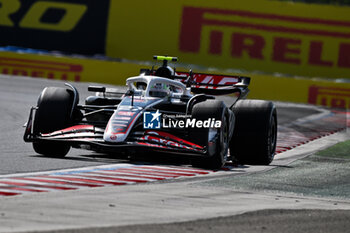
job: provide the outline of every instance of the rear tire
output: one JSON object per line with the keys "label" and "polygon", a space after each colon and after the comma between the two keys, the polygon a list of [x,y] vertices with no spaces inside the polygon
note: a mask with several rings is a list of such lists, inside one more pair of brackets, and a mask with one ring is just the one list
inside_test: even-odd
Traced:
{"label": "rear tire", "polygon": [[275,153],[277,138],[277,115],[275,106],[272,102],[259,100],[239,100],[232,109],[235,115],[235,127],[233,136],[230,142],[230,153],[234,160],[240,164],[261,165],[267,165],[271,163],[274,157]]}
{"label": "rear tire", "polygon": [[[34,126],[33,130],[35,135],[42,133],[50,133],[54,131],[66,128],[70,126],[72,122],[72,120],[70,116],[73,103],[73,93],[69,90],[65,88],[51,87],[46,87],[42,92],[38,100],[36,113],[34,120]],[[68,153],[70,149],[70,145],[62,142],[41,141],[39,142],[33,142],[33,149],[39,154],[51,157],[64,157]]]}
{"label": "rear tire", "polygon": [[[199,167],[209,169],[220,169],[226,163],[228,151],[229,141],[229,126],[227,121],[228,109],[222,101],[214,100],[207,100],[207,101],[199,103],[193,106],[192,113],[192,118],[199,120],[208,120],[209,118],[213,118],[222,122],[221,127],[217,129],[213,128],[210,129],[206,128],[195,128],[190,130],[190,141],[199,145],[207,147],[207,153],[203,159],[203,157],[192,159],[192,166]],[[216,138],[212,136],[216,133]]]}

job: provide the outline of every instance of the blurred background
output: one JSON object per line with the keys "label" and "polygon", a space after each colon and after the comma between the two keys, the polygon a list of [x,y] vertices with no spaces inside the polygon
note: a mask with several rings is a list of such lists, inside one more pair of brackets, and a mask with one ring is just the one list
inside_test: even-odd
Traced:
{"label": "blurred background", "polygon": [[252,77],[250,98],[254,98],[312,104],[347,109],[350,103],[350,0],[219,0],[215,1],[181,0],[175,1],[151,0],[147,1],[139,0],[121,1],[117,0],[0,0],[0,73],[4,75],[26,76],[80,82],[93,82],[124,85],[127,77],[137,75],[140,69],[153,65],[152,55],[178,56],[177,70],[182,71],[191,68],[196,72],[232,74]]}

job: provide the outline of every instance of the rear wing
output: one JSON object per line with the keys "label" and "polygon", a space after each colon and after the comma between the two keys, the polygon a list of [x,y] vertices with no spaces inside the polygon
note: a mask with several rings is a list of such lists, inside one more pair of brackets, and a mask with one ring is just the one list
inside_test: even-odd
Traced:
{"label": "rear wing", "polygon": [[[173,75],[169,78],[180,81],[186,85],[186,86],[191,88],[191,92],[198,94],[221,95],[225,95],[234,93],[238,93],[241,98],[245,98],[249,91],[248,87],[250,83],[250,78],[242,76],[222,75],[215,74],[197,73],[188,72],[176,71],[175,75]],[[155,71],[147,69],[141,69],[141,74],[150,75],[155,75]]]}
{"label": "rear wing", "polygon": [[214,95],[224,95],[228,94],[237,93],[237,92],[242,95],[247,95],[249,91],[248,87],[250,83],[250,77],[237,76],[223,75],[211,74],[199,73],[191,74],[191,72],[177,72],[177,75],[173,78],[178,79],[189,87],[191,87],[191,92],[198,94],[200,93]]}

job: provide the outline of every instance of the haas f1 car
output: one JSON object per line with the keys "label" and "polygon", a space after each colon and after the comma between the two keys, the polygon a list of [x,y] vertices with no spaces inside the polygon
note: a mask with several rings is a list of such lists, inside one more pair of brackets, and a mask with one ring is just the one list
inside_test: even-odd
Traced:
{"label": "haas f1 car", "polygon": [[[156,56],[154,58],[162,61],[162,65],[156,69],[142,69],[139,76],[127,78],[126,83],[128,88],[125,93],[121,93],[120,89],[108,88],[101,86],[89,86],[88,90],[96,94],[88,97],[83,105],[79,104],[79,93],[75,87],[66,83],[67,88],[59,87],[46,87],[40,95],[36,106],[31,109],[24,136],[25,142],[32,142],[34,151],[45,156],[58,157],[63,157],[67,154],[71,147],[87,149],[104,153],[134,153],[138,151],[157,152],[187,156],[191,159],[193,166],[214,169],[220,169],[228,159],[240,164],[257,164],[266,165],[271,163],[275,154],[277,131],[277,123],[276,108],[272,102],[257,100],[244,100],[249,91],[250,78],[246,77],[185,72],[179,72],[167,65],[169,61],[177,61],[176,57]],[[215,96],[230,95],[236,98],[228,98],[233,101],[229,106]]]}

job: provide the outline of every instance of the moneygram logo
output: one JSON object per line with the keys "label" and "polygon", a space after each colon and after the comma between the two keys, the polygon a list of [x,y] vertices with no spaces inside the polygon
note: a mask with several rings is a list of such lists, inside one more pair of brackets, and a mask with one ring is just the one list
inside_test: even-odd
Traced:
{"label": "moneygram logo", "polygon": [[201,120],[194,118],[193,119],[191,115],[183,115],[179,114],[175,115],[162,115],[158,110],[155,112],[144,112],[144,118],[143,125],[144,129],[151,129],[170,128],[220,128],[222,124],[221,120],[217,120],[214,118],[209,118],[205,120]]}

